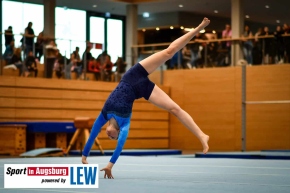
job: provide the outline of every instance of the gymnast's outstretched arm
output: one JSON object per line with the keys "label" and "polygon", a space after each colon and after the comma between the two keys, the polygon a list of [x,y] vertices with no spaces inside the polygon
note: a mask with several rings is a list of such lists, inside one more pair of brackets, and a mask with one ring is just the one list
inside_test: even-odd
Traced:
{"label": "gymnast's outstretched arm", "polygon": [[130,125],[130,123],[129,123],[123,127],[119,130],[121,130],[119,135],[118,142],[117,146],[111,158],[109,163],[108,164],[105,168],[101,169],[101,171],[105,171],[104,178],[108,177],[109,179],[113,178],[112,172],[111,171],[113,167],[121,153],[124,145],[127,139],[128,134]]}
{"label": "gymnast's outstretched arm", "polygon": [[175,53],[182,49],[184,47],[185,47],[188,42],[197,34],[207,26],[209,25],[210,21],[209,19],[205,18],[204,18],[202,22],[194,29],[177,39],[170,44],[168,48],[165,49],[150,56],[139,62],[146,70],[146,71],[150,74],[161,65],[165,63],[165,62],[173,57]]}
{"label": "gymnast's outstretched arm", "polygon": [[86,157],[88,157],[88,156],[93,144],[94,144],[95,139],[99,133],[104,124],[105,125],[107,121],[104,117],[102,113],[100,113],[98,117],[95,121],[90,134],[88,141],[87,141],[82,154],[82,162],[85,164],[87,164]]}

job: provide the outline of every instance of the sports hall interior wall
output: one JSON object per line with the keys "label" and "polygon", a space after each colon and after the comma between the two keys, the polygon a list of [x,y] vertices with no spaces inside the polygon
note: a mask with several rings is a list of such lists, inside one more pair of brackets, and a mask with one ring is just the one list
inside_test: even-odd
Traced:
{"label": "sports hall interior wall", "polygon": [[[163,86],[160,85],[160,70],[150,75],[150,79],[158,84],[174,101],[190,114],[201,129],[211,136],[210,143],[211,151],[228,151],[241,150],[241,66],[234,67],[163,71]],[[90,117],[95,118],[99,113],[106,99],[118,83],[90,81],[49,79],[37,78],[22,78],[15,76],[0,76],[0,121],[73,121],[75,117]],[[134,104],[132,121],[130,134],[125,146],[126,149],[149,148],[166,148],[201,151],[201,145],[191,133],[172,115],[156,107],[141,99]],[[247,140],[247,150],[280,149],[290,149],[290,104],[260,104],[258,105],[247,105]],[[280,100],[290,100],[290,64],[274,65],[247,66],[247,101]],[[108,139],[105,132],[101,132],[99,138],[104,149],[115,149],[116,142]],[[81,138],[73,149],[80,149],[84,142]],[[67,135],[67,142],[61,144],[64,149],[72,135]],[[53,140],[48,134],[45,140]]]}
{"label": "sports hall interior wall", "polygon": [[[226,68],[210,68],[195,70],[185,70],[163,71],[164,78],[163,84],[170,87],[170,95],[175,102],[191,115],[199,127],[212,137],[209,143],[211,151],[238,151],[242,149],[241,136],[241,108],[242,104],[241,91],[242,87],[241,78],[241,66]],[[290,104],[248,104],[246,111],[246,125],[247,129],[246,138],[246,146],[247,150],[279,149],[290,149]],[[246,93],[247,101],[261,101],[284,100],[290,100],[290,65],[273,65],[251,66],[247,67],[247,82]],[[176,117],[170,115],[170,148],[189,150],[201,150],[201,146],[197,139],[179,122]],[[154,81],[160,82],[160,72],[157,71],[149,77]]]}

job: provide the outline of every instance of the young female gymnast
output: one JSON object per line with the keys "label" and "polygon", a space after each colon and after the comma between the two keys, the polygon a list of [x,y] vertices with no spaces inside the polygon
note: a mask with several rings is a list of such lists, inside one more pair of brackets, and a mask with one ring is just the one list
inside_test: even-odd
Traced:
{"label": "young female gymnast", "polygon": [[118,140],[117,146],[107,166],[100,171],[105,171],[104,178],[113,178],[111,171],[113,166],[116,162],[122,150],[128,135],[133,103],[135,99],[144,98],[153,104],[168,111],[177,117],[200,141],[203,147],[203,153],[207,153],[209,148],[208,144],[209,136],[203,133],[193,120],[189,114],[182,109],[165,93],[156,85],[148,79],[148,75],[152,73],[157,68],[168,60],[172,58],[174,54],[183,48],[193,37],[207,26],[209,25],[210,20],[205,17],[198,27],[182,36],[171,43],[168,48],[152,55],[136,64],[126,72],[118,85],[106,101],[102,110],[94,124],[89,138],[84,148],[82,156],[82,164],[88,164],[87,157],[93,144],[103,125],[104,125],[109,121],[108,127],[106,128],[106,132],[109,138],[114,140]]}

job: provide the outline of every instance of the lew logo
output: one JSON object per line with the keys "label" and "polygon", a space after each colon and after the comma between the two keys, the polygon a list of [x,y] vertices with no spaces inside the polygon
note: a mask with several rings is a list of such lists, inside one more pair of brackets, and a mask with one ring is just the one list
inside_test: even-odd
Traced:
{"label": "lew logo", "polygon": [[73,185],[84,185],[82,184],[89,185],[94,185],[96,181],[97,175],[98,174],[97,171],[98,168],[96,167],[75,167],[77,168],[71,167],[70,170],[71,175],[70,176],[70,184]]}
{"label": "lew logo", "polygon": [[60,165],[42,164],[34,165],[12,164],[5,164],[4,169],[4,188],[98,188],[99,180],[98,165],[93,165],[89,164],[85,165],[81,164],[65,165]]}

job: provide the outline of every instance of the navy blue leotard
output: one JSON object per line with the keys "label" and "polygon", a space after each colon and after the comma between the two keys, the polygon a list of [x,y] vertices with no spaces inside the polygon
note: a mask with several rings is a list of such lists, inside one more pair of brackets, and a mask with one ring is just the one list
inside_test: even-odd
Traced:
{"label": "navy blue leotard", "polygon": [[117,86],[107,99],[101,112],[95,121],[89,138],[85,146],[83,151],[83,155],[87,157],[93,144],[95,139],[99,133],[102,127],[106,122],[112,118],[114,118],[118,124],[120,131],[118,139],[118,144],[110,160],[111,163],[115,163],[117,160],[122,150],[127,138],[129,130],[133,104],[135,100],[143,97],[148,100],[154,88],[155,84],[148,79],[148,73],[145,69],[141,64],[137,63],[125,73],[119,84]]}

